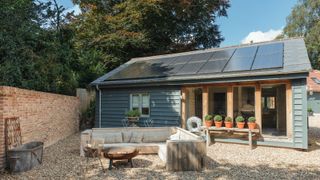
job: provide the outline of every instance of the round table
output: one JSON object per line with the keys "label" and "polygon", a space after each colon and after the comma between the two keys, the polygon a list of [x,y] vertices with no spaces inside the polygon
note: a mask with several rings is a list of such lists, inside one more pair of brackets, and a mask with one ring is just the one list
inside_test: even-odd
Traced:
{"label": "round table", "polygon": [[113,169],[112,168],[113,159],[114,160],[128,160],[128,164],[129,162],[132,168],[133,166],[132,162],[132,158],[133,158],[138,155],[139,151],[137,148],[133,147],[126,146],[128,147],[111,147],[104,150],[103,149],[103,153],[104,157],[109,159],[110,161],[109,166],[109,170]]}

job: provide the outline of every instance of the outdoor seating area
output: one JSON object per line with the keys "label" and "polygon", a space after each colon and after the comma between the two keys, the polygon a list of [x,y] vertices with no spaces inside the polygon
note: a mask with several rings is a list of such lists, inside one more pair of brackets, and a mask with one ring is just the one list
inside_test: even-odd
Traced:
{"label": "outdoor seating area", "polygon": [[[198,171],[204,169],[204,160],[206,156],[206,145],[204,137],[196,135],[178,127],[130,127],[126,128],[95,128],[81,132],[81,140],[80,155],[85,156],[84,149],[89,145],[101,150],[104,154],[112,149],[112,151],[118,148],[132,148],[136,149],[139,154],[147,154],[145,155],[156,154],[166,164],[166,168],[171,171],[194,170]],[[124,154],[119,151],[118,154]],[[126,160],[131,158],[122,158]],[[112,163],[110,160],[110,169]]]}
{"label": "outdoor seating area", "polygon": [[0,176],[4,179],[12,180],[29,178],[36,179],[133,179],[149,177],[152,179],[212,179],[216,178],[221,179],[295,179],[318,179],[320,175],[320,167],[319,163],[320,151],[320,130],[320,124],[315,117],[311,117],[309,124],[310,125],[309,138],[310,145],[308,151],[301,151],[293,149],[261,146],[253,150],[249,150],[247,145],[224,143],[217,142],[207,148],[207,156],[205,160],[205,169],[202,171],[183,171],[171,172],[166,170],[165,164],[156,154],[150,155],[144,155],[140,154],[133,158],[133,168],[125,161],[114,161],[112,170],[108,170],[109,159],[101,158],[105,171],[101,170],[101,165],[98,158],[87,158],[79,155],[80,139],[80,134],[75,134],[51,146],[44,149],[43,163],[39,166],[29,171],[17,174],[10,174],[7,172],[0,172]]}

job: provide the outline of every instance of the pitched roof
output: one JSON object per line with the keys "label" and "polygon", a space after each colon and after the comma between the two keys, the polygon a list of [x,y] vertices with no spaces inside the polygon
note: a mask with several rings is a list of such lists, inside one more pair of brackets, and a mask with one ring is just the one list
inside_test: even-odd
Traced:
{"label": "pitched roof", "polygon": [[304,41],[301,37],[292,39],[277,40],[273,41],[220,48],[216,48],[179,53],[138,58],[134,58],[129,61],[92,82],[91,85],[115,85],[138,84],[161,82],[168,82],[192,80],[200,80],[232,78],[247,77],[253,77],[271,75],[283,75],[299,73],[305,73],[311,70],[311,66],[308,57]]}
{"label": "pitched roof", "polygon": [[310,72],[308,77],[307,79],[307,83],[308,91],[319,92],[320,92],[320,71],[318,70],[314,70]]}

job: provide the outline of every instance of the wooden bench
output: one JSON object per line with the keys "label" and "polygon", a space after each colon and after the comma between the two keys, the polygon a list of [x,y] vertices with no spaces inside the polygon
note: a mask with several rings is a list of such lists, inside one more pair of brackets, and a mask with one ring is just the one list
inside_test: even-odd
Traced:
{"label": "wooden bench", "polygon": [[202,128],[206,131],[205,132],[207,137],[207,146],[211,145],[211,138],[210,133],[213,132],[223,131],[228,132],[244,133],[248,133],[248,142],[251,149],[253,148],[252,143],[252,137],[259,133],[259,129],[253,129],[251,130],[246,128],[242,129],[236,128],[229,128],[223,127],[217,128],[214,126],[213,126],[209,128],[205,127]]}

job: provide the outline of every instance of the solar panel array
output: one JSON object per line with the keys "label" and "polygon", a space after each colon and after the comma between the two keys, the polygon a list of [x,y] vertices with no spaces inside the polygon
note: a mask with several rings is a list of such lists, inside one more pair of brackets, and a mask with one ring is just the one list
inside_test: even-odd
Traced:
{"label": "solar panel array", "polygon": [[278,43],[245,47],[224,49],[215,51],[168,57],[164,57],[156,59],[135,62],[107,79],[108,80],[133,79],[150,78],[173,76],[208,74],[242,71],[247,71],[283,67],[283,43]]}

